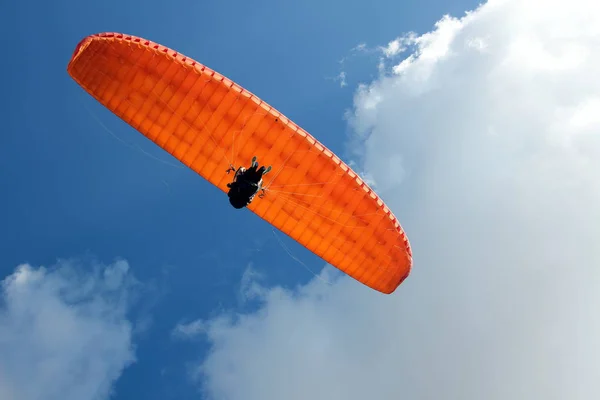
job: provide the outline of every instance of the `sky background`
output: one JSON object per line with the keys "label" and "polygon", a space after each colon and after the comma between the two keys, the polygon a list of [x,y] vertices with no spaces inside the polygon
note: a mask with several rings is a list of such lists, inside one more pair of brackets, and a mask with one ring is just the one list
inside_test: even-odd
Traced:
{"label": "sky background", "polygon": [[[411,1],[245,2],[80,2],[59,0],[49,3],[4,2],[0,7],[0,28],[3,48],[0,153],[0,399],[155,399],[270,400],[289,399],[600,399],[600,161],[600,6],[593,1],[511,0],[484,2]],[[390,296],[382,295],[326,267],[324,263],[249,212],[233,210],[222,193],[183,166],[94,101],[67,75],[66,66],[76,45],[85,35],[112,30],[144,37],[180,51],[239,83],[291,118],[368,178],[402,223],[414,248],[413,274]],[[301,261],[301,265],[286,252],[279,240]]]}

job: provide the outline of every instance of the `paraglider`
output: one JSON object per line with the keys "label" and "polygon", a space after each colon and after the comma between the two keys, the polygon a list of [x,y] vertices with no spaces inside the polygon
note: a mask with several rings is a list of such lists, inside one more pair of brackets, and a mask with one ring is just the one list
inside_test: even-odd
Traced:
{"label": "paraglider", "polygon": [[[94,98],[138,131],[219,189],[227,193],[231,204],[236,208],[248,209],[329,263],[365,285],[383,293],[392,293],[409,275],[412,265],[412,253],[408,239],[395,216],[379,197],[351,168],[319,141],[258,97],[217,72],[169,48],[142,38],[118,33],[101,33],[86,37],[77,45],[67,67],[69,75]],[[237,160],[252,160],[249,168],[235,168]],[[259,169],[257,159],[263,164]]]}
{"label": "paraglider", "polygon": [[266,174],[271,170],[271,166],[266,167],[262,166],[258,168],[257,158],[253,157],[250,168],[241,167],[236,170],[233,166],[227,170],[228,173],[233,171],[235,173],[233,182],[226,184],[229,189],[228,195],[230,203],[234,208],[239,209],[246,207],[250,204],[258,192],[261,191],[263,192],[258,196],[262,198],[264,196],[263,177]]}

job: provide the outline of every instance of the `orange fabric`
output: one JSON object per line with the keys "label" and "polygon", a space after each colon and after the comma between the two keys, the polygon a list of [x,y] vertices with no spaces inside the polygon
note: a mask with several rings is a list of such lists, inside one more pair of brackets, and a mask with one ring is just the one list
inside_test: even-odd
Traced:
{"label": "orange fabric", "polygon": [[411,271],[412,256],[408,240],[396,218],[377,195],[345,164],[334,154],[310,135],[265,102],[225,77],[197,62],[164,46],[138,37],[115,33],[102,33],[84,38],[77,46],[68,66],[68,72],[76,82],[107,108],[207,180],[225,192],[234,174],[225,174],[230,165],[248,167],[253,156],[257,156],[260,165],[272,165],[272,170],[263,178],[267,190],[263,198],[256,197],[248,208],[329,263],[366,285],[383,293],[392,293]]}

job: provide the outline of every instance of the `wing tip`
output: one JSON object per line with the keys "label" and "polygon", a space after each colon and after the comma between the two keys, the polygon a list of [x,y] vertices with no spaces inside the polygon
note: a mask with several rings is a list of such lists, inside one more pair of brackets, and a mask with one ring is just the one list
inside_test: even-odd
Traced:
{"label": "wing tip", "polygon": [[113,38],[120,39],[137,40],[139,41],[144,39],[133,35],[128,35],[123,33],[106,31],[107,32],[100,32],[88,35],[84,37],[79,41],[75,47],[68,64],[68,69],[74,62],[83,52],[89,45],[92,41],[100,39]]}

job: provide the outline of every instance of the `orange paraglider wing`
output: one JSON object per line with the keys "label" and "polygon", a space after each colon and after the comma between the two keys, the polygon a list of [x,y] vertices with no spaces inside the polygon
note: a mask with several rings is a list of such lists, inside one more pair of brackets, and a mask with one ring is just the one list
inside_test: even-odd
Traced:
{"label": "orange paraglider wing", "polygon": [[233,177],[225,172],[230,166],[247,165],[255,155],[261,165],[272,165],[272,171],[264,177],[266,192],[263,198],[256,198],[247,208],[331,264],[367,286],[384,293],[392,293],[410,272],[412,261],[410,245],[397,219],[385,204],[357,174],[322,144],[268,104],[230,80],[196,61],[164,46],[138,37],[115,33],[101,33],[84,38],[77,46],[68,65],[68,74],[97,100],[137,130],[224,192]]}

